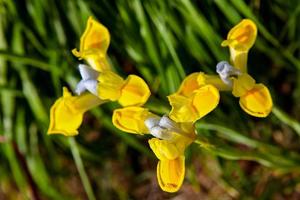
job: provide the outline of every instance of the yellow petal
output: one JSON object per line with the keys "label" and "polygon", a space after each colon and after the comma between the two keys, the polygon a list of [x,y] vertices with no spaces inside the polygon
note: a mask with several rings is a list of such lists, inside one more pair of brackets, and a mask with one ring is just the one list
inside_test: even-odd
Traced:
{"label": "yellow petal", "polygon": [[193,100],[193,105],[197,111],[198,113],[198,119],[202,118],[204,116],[210,112],[214,109],[215,109],[219,102],[220,97],[219,95],[219,91],[212,85],[205,85],[196,91]]}
{"label": "yellow petal", "polygon": [[193,92],[200,87],[205,84],[204,81],[205,81],[203,73],[193,73],[189,75],[183,80],[183,81],[179,89],[176,93],[178,93],[180,95],[188,97],[188,96],[192,95]]}
{"label": "yellow petal", "polygon": [[84,58],[91,67],[95,70],[101,72],[105,71],[110,70],[110,66],[108,61],[107,58],[106,54],[102,54],[102,53],[96,51],[95,53],[86,53],[84,57]]}
{"label": "yellow petal", "polygon": [[101,73],[98,78],[99,83],[98,86],[98,95],[101,99],[106,100],[114,101],[118,100],[121,96],[121,90],[125,82],[122,78],[115,73],[111,71],[105,71]]}
{"label": "yellow petal", "polygon": [[256,117],[266,117],[271,112],[273,104],[271,95],[270,94],[268,89],[265,85],[261,84],[256,84],[255,86],[244,95],[240,97],[240,99],[239,103],[242,109],[249,114]]}
{"label": "yellow petal", "polygon": [[169,96],[168,95],[168,100],[172,108],[169,114],[169,117],[176,122],[194,122],[198,117],[197,110],[192,106],[192,102],[191,98],[186,97],[175,93]]}
{"label": "yellow petal", "polygon": [[85,93],[79,96],[72,96],[70,92],[65,87],[63,91],[63,96],[57,100],[51,108],[50,113],[50,123],[48,131],[48,134],[62,134],[66,136],[71,136],[78,134],[77,128],[81,125],[83,117],[84,112],[88,110],[105,102],[97,97],[89,93]]}
{"label": "yellow petal", "polygon": [[173,160],[161,160],[158,162],[157,169],[157,176],[158,182],[162,190],[168,192],[177,192],[180,188],[183,182],[185,174],[185,156],[181,156]]}
{"label": "yellow petal", "polygon": [[109,67],[109,66],[106,59],[106,54],[110,41],[110,36],[109,32],[105,26],[95,20],[91,17],[88,20],[86,28],[80,40],[80,50],[79,52],[75,49],[72,51],[74,55],[83,59],[86,59],[92,68],[98,71],[103,71],[110,68]]}
{"label": "yellow petal", "polygon": [[148,141],[150,147],[159,160],[172,160],[176,158],[184,152],[184,149],[178,149],[175,144],[171,142],[166,140],[162,140],[157,138],[153,138]]}
{"label": "yellow petal", "polygon": [[244,19],[230,30],[227,36],[227,40],[223,41],[221,45],[224,46],[229,46],[235,49],[235,50],[244,51],[248,51],[253,45],[256,39],[257,33],[257,28],[255,24],[252,20],[248,19]]}
{"label": "yellow petal", "polygon": [[218,105],[219,101],[219,91],[212,85],[205,85],[194,91],[193,95],[188,98],[177,94],[176,93],[172,95],[168,96],[168,98],[169,102],[172,107],[172,109],[169,115],[171,119],[177,122],[194,122],[201,118],[210,112]]}
{"label": "yellow petal", "polygon": [[128,106],[140,106],[146,103],[151,93],[149,88],[148,86],[143,79],[135,75],[129,75],[124,84],[121,91],[121,95],[118,101],[123,107]]}
{"label": "yellow petal", "polygon": [[125,107],[127,108],[123,108],[114,110],[112,120],[114,126],[121,130],[125,132],[139,134],[144,134],[149,132],[148,128],[144,125],[145,120],[149,118],[150,117],[154,117],[154,114],[150,113],[147,109],[140,107]]}
{"label": "yellow petal", "polygon": [[247,91],[251,90],[254,86],[255,85],[255,81],[250,75],[246,74],[243,74],[239,76],[238,77],[233,79],[233,84],[232,93],[235,97],[239,97],[242,96],[247,93]]}

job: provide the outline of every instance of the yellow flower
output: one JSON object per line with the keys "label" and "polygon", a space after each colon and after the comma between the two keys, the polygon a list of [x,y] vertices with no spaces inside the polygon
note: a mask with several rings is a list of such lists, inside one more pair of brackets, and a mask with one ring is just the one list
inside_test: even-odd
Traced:
{"label": "yellow flower", "polygon": [[91,17],[89,17],[86,28],[80,40],[80,50],[74,49],[72,51],[73,54],[81,59],[85,59],[92,68],[97,71],[101,72],[110,69],[110,67],[108,63],[106,54],[108,47],[110,43],[110,36],[109,32],[105,26],[104,26],[100,23],[96,21]]}
{"label": "yellow flower", "polygon": [[176,123],[166,116],[160,117],[148,111],[147,109],[139,107],[126,107],[114,111],[113,116],[113,124],[119,129],[129,133],[142,134],[149,133],[156,137],[149,140],[150,147],[159,160],[157,167],[157,177],[160,187],[167,192],[177,192],[181,186],[184,179],[185,171],[185,163],[184,165],[185,158],[184,153],[186,148],[194,141],[196,136],[194,127],[192,123]]}
{"label": "yellow flower", "polygon": [[73,136],[78,134],[78,129],[82,122],[83,114],[88,110],[101,104],[107,101],[102,100],[95,96],[89,93],[85,93],[81,95],[77,96],[72,96],[70,92],[69,92],[67,88],[63,88],[63,96],[57,100],[56,100],[55,104],[51,107],[50,114],[50,123],[48,131],[48,134],[62,134],[66,136]]}
{"label": "yellow flower", "polygon": [[253,45],[256,39],[257,35],[257,28],[254,22],[249,19],[244,19],[238,24],[230,30],[227,36],[227,40],[224,40],[221,45],[224,47],[229,46],[231,57],[231,61],[235,67],[242,71],[243,72],[247,72],[247,62],[248,52],[249,50]]}
{"label": "yellow flower", "polygon": [[[186,148],[194,141],[196,136],[194,127],[192,123],[176,123],[168,118],[169,117],[164,116],[158,121],[156,125],[149,126],[149,120],[147,125],[151,134],[162,138],[167,134],[167,139],[152,138],[148,141],[151,149],[159,160],[157,167],[157,176],[158,182],[163,191],[170,192],[175,192],[179,190],[181,186],[184,179],[185,173],[185,157],[184,153]],[[163,134],[158,136],[158,133]]]}
{"label": "yellow flower", "polygon": [[221,79],[228,85],[232,86],[232,94],[236,97],[240,97],[239,103],[242,109],[249,114],[256,117],[266,117],[271,112],[273,104],[272,99],[270,93],[268,89],[265,85],[261,84],[257,84],[253,78],[249,74],[245,73],[241,73],[238,69],[236,69],[230,65],[225,61],[221,61],[217,66],[217,71],[220,75]]}
{"label": "yellow flower", "polygon": [[[98,77],[98,81],[89,78],[96,77],[91,70],[87,70],[85,66],[81,66],[81,72],[83,79],[78,85],[76,91],[80,94],[77,96],[72,96],[70,92],[65,88],[63,90],[63,96],[57,100],[50,110],[50,124],[48,132],[50,134],[57,133],[61,133],[67,136],[78,135],[78,128],[82,122],[83,114],[88,110],[107,101],[118,101],[123,106],[143,105],[148,99],[150,95],[150,90],[144,80],[137,76],[131,75],[125,80],[113,72],[107,71],[102,72]],[[91,93],[83,91],[87,90],[91,92]]]}
{"label": "yellow flower", "polygon": [[[219,99],[219,92],[217,88],[212,84],[217,79],[213,79],[203,73],[194,73],[186,77],[182,83],[178,91],[168,97],[169,102],[172,107],[169,117],[173,120],[177,122],[191,122],[193,123],[204,116],[210,112],[218,105]],[[218,80],[217,84],[221,83]],[[208,79],[211,82],[207,82]]]}
{"label": "yellow flower", "polygon": [[77,85],[75,91],[78,96],[73,96],[65,87],[63,93],[63,97],[59,98],[52,107],[50,111],[50,124],[48,134],[61,133],[67,136],[72,136],[78,134],[78,128],[82,122],[83,114],[89,109],[108,101],[118,101],[123,106],[139,106],[145,104],[151,94],[148,86],[143,79],[135,75],[129,75],[126,80],[121,77],[112,71],[110,69],[106,59],[106,54],[110,41],[110,36],[108,30],[101,24],[90,17],[88,20],[86,29],[81,38],[80,49],[79,53],[76,49],[72,51],[74,55],[87,61],[91,67],[83,64],[79,64],[79,69],[82,80]]}

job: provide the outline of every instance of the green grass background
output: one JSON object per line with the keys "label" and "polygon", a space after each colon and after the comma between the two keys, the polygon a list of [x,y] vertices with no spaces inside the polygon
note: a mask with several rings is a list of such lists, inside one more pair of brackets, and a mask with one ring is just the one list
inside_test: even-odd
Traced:
{"label": "green grass background", "polygon": [[[299,139],[300,133],[300,4],[298,0],[156,0],[63,0],[0,0],[0,199],[6,200],[25,199],[105,199],[283,199],[300,199],[300,143]],[[47,136],[46,132],[49,124],[49,109],[56,99],[61,96],[63,85],[73,89],[80,78],[77,67],[80,62],[71,53],[72,48],[79,47],[79,40],[89,16],[93,16],[107,27],[111,34],[111,43],[108,54],[113,67],[120,75],[137,74],[145,79],[152,91],[152,96],[147,106],[153,111],[160,114],[166,113],[170,110],[166,97],[177,89],[184,77],[192,72],[203,71],[207,73],[214,73],[216,64],[222,60],[229,60],[228,49],[220,46],[228,31],[243,18],[251,18],[258,25],[258,39],[249,54],[249,72],[256,80],[268,86],[272,95],[275,106],[270,116],[264,119],[258,119],[248,115],[241,110],[236,99],[229,93],[222,93],[219,107],[197,123],[198,139],[187,151],[186,168],[186,179],[180,191],[174,194],[168,194],[161,191],[156,182],[156,159],[147,144],[148,137],[141,137],[121,132],[112,126],[111,119],[112,110],[120,106],[115,103],[109,103],[86,113],[79,137],[67,138],[63,136]]]}

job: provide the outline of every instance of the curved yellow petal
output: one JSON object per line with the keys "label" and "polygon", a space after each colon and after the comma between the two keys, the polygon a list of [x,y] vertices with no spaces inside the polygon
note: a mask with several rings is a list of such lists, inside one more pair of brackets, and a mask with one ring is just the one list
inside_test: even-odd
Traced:
{"label": "curved yellow petal", "polygon": [[168,95],[168,100],[172,108],[169,114],[169,117],[176,122],[194,122],[198,118],[198,114],[196,109],[192,106],[192,102],[191,98],[186,97],[175,93],[169,96]]}
{"label": "curved yellow petal", "polygon": [[114,101],[118,100],[121,96],[121,91],[123,86],[125,82],[120,76],[115,73],[111,71],[105,71],[101,73],[98,78],[99,83],[98,84],[98,96],[102,99],[107,100]]}
{"label": "curved yellow petal", "polygon": [[184,149],[178,149],[175,144],[171,142],[166,140],[162,140],[157,138],[153,138],[148,141],[150,147],[159,160],[172,160],[176,158],[184,152]]}
{"label": "curved yellow petal", "polygon": [[66,136],[73,136],[78,134],[77,128],[81,125],[83,117],[84,112],[88,110],[105,102],[97,97],[89,93],[85,93],[79,96],[72,96],[70,92],[69,92],[67,88],[63,88],[63,96],[57,100],[51,108],[50,113],[50,124],[48,130],[48,134],[62,134]]}
{"label": "curved yellow petal", "polygon": [[224,40],[221,45],[224,46],[229,46],[234,49],[240,51],[248,51],[253,45],[256,39],[257,33],[257,28],[255,24],[252,20],[248,19],[244,19],[230,30],[227,36],[227,40]]}
{"label": "curved yellow petal", "polygon": [[146,103],[151,93],[149,88],[145,81],[141,78],[135,75],[129,75],[124,84],[121,90],[121,95],[118,101],[123,107],[128,106],[140,106]]}
{"label": "curved yellow petal", "polygon": [[217,89],[212,85],[205,85],[196,91],[192,102],[194,108],[197,110],[198,114],[198,119],[202,118],[204,116],[210,112],[217,107],[220,98],[218,89]]}
{"label": "curved yellow petal", "polygon": [[161,160],[158,162],[157,169],[157,176],[158,182],[162,190],[168,192],[177,192],[180,188],[183,182],[185,174],[185,156],[181,156],[173,160]]}
{"label": "curved yellow petal", "polygon": [[245,94],[255,86],[255,80],[249,75],[245,73],[241,75],[236,78],[233,79],[233,84],[232,93],[235,97],[239,97],[244,95]]}
{"label": "curved yellow petal", "polygon": [[103,54],[98,51],[94,51],[93,53],[89,53],[87,52],[83,58],[86,60],[89,65],[90,66],[95,70],[101,72],[105,71],[110,70],[110,65],[107,59],[107,55],[105,54]]}
{"label": "curved yellow petal", "polygon": [[205,84],[205,78],[204,73],[200,72],[196,72],[189,75],[184,79],[179,88],[177,92],[176,93],[183,96],[187,97],[192,95],[193,92],[198,89]]}
{"label": "curved yellow petal", "polygon": [[255,86],[244,95],[240,97],[239,103],[242,109],[249,114],[256,117],[266,117],[271,112],[273,104],[272,99],[272,98],[268,89],[265,85],[261,84],[256,84]]}
{"label": "curved yellow petal", "polygon": [[147,128],[144,123],[147,118],[155,116],[153,114],[146,109],[141,107],[126,107],[124,108],[114,110],[112,118],[113,125],[119,129],[125,132],[139,134],[144,134],[149,132],[148,128]]}
{"label": "curved yellow petal", "polygon": [[80,50],[79,52],[75,49],[72,51],[74,55],[81,58],[86,60],[92,68],[98,71],[102,71],[106,70],[110,68],[107,61],[106,57],[106,53],[109,45],[110,43],[110,36],[109,32],[105,26],[95,20],[91,17],[89,17],[86,28],[80,40]]}
{"label": "curved yellow petal", "polygon": [[188,98],[177,94],[176,93],[172,95],[168,96],[168,98],[169,102],[172,107],[172,109],[169,115],[171,119],[177,122],[194,122],[201,118],[210,112],[218,105],[219,101],[219,91],[212,85],[205,85],[194,91],[193,95]]}

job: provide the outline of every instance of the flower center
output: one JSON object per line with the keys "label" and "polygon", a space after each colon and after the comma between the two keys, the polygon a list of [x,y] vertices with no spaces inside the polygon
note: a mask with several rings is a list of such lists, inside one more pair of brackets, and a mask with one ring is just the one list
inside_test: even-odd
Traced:
{"label": "flower center", "polygon": [[226,61],[220,61],[216,66],[216,71],[219,75],[222,81],[227,85],[231,87],[233,86],[232,78],[236,78],[242,74],[242,72],[238,69],[237,69],[232,66]]}

